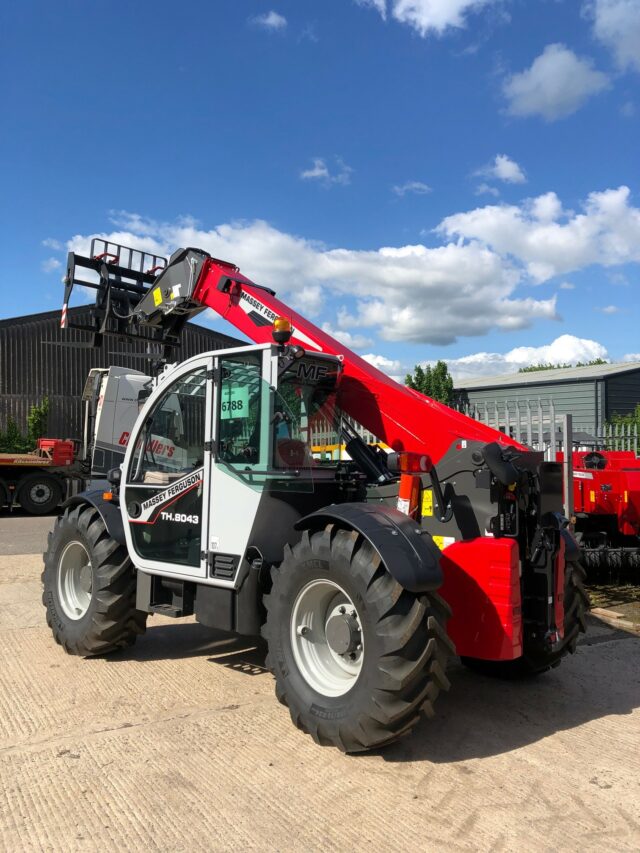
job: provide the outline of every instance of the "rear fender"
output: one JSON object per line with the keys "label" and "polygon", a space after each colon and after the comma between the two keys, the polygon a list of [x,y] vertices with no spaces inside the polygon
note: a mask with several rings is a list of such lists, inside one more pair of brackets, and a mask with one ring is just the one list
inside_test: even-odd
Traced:
{"label": "rear fender", "polygon": [[410,518],[394,508],[379,504],[345,503],[332,505],[301,518],[294,526],[298,531],[319,528],[332,523],[355,530],[368,540],[380,556],[385,566],[394,579],[404,588],[413,593],[433,591],[442,586],[443,576],[440,564],[441,553],[429,534],[424,531]]}
{"label": "rear fender", "polygon": [[78,494],[73,496],[62,504],[62,508],[69,508],[81,505],[92,505],[99,513],[111,538],[119,544],[126,546],[126,539],[119,505],[114,505],[113,502],[104,500],[102,490],[97,490]]}

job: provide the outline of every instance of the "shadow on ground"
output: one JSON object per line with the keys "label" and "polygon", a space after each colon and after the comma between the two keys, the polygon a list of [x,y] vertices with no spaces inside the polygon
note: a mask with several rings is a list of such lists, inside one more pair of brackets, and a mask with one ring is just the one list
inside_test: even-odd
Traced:
{"label": "shadow on ground", "polygon": [[197,657],[207,657],[211,662],[245,672],[252,675],[266,672],[264,664],[266,653],[266,646],[258,637],[240,637],[210,628],[195,622],[178,621],[167,624],[154,624],[150,621],[147,628],[147,633],[138,639],[133,647],[108,659],[114,662],[122,660],[153,661]]}
{"label": "shadow on ground", "polygon": [[[455,663],[448,672],[452,689],[438,698],[435,720],[423,720],[411,734],[381,751],[380,755],[388,762],[422,761],[449,763],[507,753],[550,736],[556,732],[575,728],[593,720],[610,715],[627,715],[640,705],[640,670],[637,665],[640,649],[640,638],[624,632],[609,630],[594,619],[592,630],[582,641],[577,654],[564,660],[559,668],[530,680],[518,682],[502,682],[480,676]],[[209,629],[197,623],[153,624],[133,649],[111,659],[115,662],[123,659],[144,661],[206,656],[210,662],[251,675],[268,675],[264,665],[266,650],[263,641],[237,637]]]}

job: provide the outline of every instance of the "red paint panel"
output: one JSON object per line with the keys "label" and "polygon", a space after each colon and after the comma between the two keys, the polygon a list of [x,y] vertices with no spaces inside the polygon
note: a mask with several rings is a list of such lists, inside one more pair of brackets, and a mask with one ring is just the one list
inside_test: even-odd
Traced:
{"label": "red paint panel", "polygon": [[448,633],[455,644],[459,655],[491,660],[512,660],[522,655],[522,620],[518,552],[516,540],[483,537],[452,544],[444,550],[441,564],[444,575],[444,584],[440,592],[452,609],[452,617],[448,624]]}

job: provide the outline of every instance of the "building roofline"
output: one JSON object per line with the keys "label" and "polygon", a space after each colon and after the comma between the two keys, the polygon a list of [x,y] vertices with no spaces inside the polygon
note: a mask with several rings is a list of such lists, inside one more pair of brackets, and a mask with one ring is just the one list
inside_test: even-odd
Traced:
{"label": "building roofline", "polygon": [[[52,320],[60,321],[61,309],[57,309],[49,311],[31,314],[10,318],[0,319],[0,329],[6,328],[18,325],[22,326],[37,322],[44,322]],[[246,343],[239,338],[236,338],[223,332],[211,329],[206,326],[191,322],[187,322],[184,329],[193,329],[204,332],[205,334],[229,341],[231,345],[241,345]],[[67,310],[70,318],[77,317],[93,308],[93,304],[88,304],[85,306],[75,306]]]}
{"label": "building roofline", "polygon": [[640,370],[640,362],[622,362],[620,363],[608,363],[604,365],[587,365],[583,367],[561,368],[491,376],[477,379],[471,379],[454,381],[455,391],[496,390],[508,387],[561,384],[603,380],[613,376]]}

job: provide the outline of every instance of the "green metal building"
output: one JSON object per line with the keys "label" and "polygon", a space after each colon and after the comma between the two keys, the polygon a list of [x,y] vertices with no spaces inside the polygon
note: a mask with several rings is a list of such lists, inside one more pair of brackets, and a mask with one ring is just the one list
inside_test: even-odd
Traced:
{"label": "green metal building", "polygon": [[523,414],[528,408],[535,411],[541,406],[546,412],[551,404],[557,414],[572,413],[574,428],[596,435],[601,433],[604,426],[614,414],[630,414],[640,402],[640,362],[632,362],[569,368],[552,369],[458,381],[455,386],[460,408],[472,414],[488,415],[492,422],[496,413],[501,421],[507,408],[512,414],[518,406]]}

